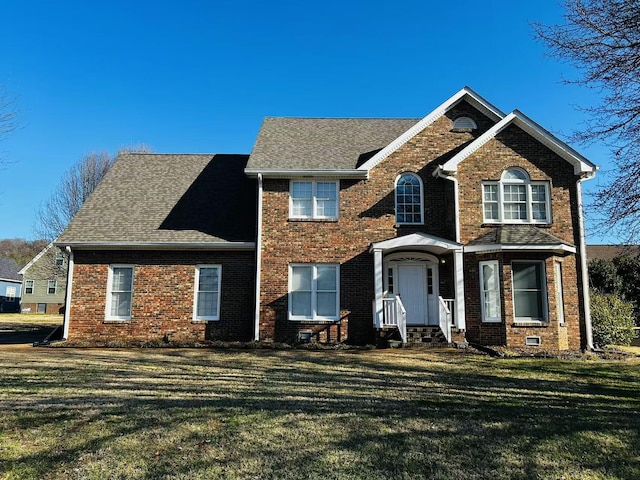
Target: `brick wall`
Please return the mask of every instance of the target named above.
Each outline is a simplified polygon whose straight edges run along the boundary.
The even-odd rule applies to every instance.
[[[267,179],[264,183],[260,338],[284,341],[294,340],[300,330],[324,331],[329,324],[321,323],[288,321],[287,314],[288,264],[293,263],[339,263],[341,278],[341,323],[330,332],[332,340],[343,340],[348,336],[349,341],[356,343],[374,343],[372,312],[372,302],[374,297],[373,256],[368,250],[371,243],[416,232],[423,232],[455,241],[453,184],[447,180],[433,178],[432,171],[465,145],[492,126],[492,122],[464,101],[371,170],[369,180],[340,182],[340,208],[338,221],[289,221],[289,181]],[[423,181],[425,195],[424,210],[425,226],[395,226],[394,182],[397,176],[406,171],[417,173]],[[471,116],[480,128],[474,132],[451,132],[452,120],[460,115]],[[440,267],[440,276],[445,294],[453,296],[452,284],[446,275],[451,275],[452,256],[448,256],[449,262]]]
[[[249,341],[253,334],[253,320],[255,279],[255,252],[206,252],[196,251],[186,252],[142,251],[76,251],[69,326],[69,340],[98,344],[109,343],[137,343],[153,341],[192,342],[215,339]],[[193,321],[195,270],[196,264],[222,264],[220,320],[215,322]],[[107,279],[109,264],[134,264],[133,294],[131,320],[125,322],[105,321]]]

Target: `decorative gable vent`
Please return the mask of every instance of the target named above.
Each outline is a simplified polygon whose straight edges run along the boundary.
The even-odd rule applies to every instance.
[[[541,344],[541,337],[537,336],[529,336],[525,338],[525,345],[528,346],[540,346]]]
[[[475,130],[477,129],[477,124],[472,118],[468,117],[457,117],[453,122],[453,131],[461,131],[465,132]]]

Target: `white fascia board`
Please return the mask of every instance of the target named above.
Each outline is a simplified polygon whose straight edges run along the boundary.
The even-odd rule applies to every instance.
[[[446,112],[463,100],[466,100],[476,108],[493,120],[498,121],[504,117],[504,113],[502,112],[471,89],[466,86],[439,106],[408,130],[359,167],[360,170],[370,170],[422,131],[444,115]]]
[[[574,174],[578,175],[585,174],[594,174],[597,168],[594,164],[525,115],[516,109],[499,122],[444,164],[437,167],[437,172],[444,172],[447,174],[454,174],[457,170],[459,164],[474,153],[491,140],[495,138],[499,133],[513,123],[538,141],[549,148],[574,166]]]
[[[364,171],[359,169],[341,170],[295,170],[273,169],[245,169],[245,174],[252,178],[257,178],[260,173],[265,178],[277,178],[284,179],[309,177],[320,178],[357,179],[368,179],[368,171]]]
[[[0,282],[1,281],[9,283],[14,283],[17,285],[18,285],[22,284],[22,280],[11,279],[5,278],[0,278]]]
[[[25,275],[26,271],[36,262],[54,245],[55,241],[54,239],[54,241],[50,243],[45,247],[28,263],[22,269],[18,271],[18,274],[23,275]]]
[[[570,245],[565,244],[549,245],[537,245],[503,244],[495,245],[470,245],[464,246],[464,253],[496,253],[508,251],[534,251],[532,252],[548,251],[556,253],[576,253],[576,248]]]
[[[256,246],[256,242],[60,242],[55,245],[67,247],[78,250],[254,250]]]
[[[462,249],[462,244],[445,239],[421,233],[415,233],[378,242],[372,243],[370,247],[370,253],[376,250],[380,250],[384,251],[399,248],[422,247],[429,247],[449,251],[453,251]]]

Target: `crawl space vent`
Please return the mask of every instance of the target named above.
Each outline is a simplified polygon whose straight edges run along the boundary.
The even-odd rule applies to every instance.
[[[302,331],[298,331],[298,342],[303,343],[308,343],[311,341],[312,335],[312,331],[310,330],[306,330]]]
[[[540,346],[541,344],[541,338],[538,336],[527,336],[525,340],[525,345],[528,346]]]

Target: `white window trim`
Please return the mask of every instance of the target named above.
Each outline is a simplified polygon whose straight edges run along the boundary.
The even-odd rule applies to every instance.
[[[508,170],[518,170],[524,173],[528,180],[506,180],[503,178],[499,181],[486,181],[482,183],[482,198],[483,222],[490,224],[550,224],[552,215],[551,209],[550,186],[549,181],[531,181],[530,177],[526,171],[520,168],[514,167],[506,169],[501,176],[503,177]],[[504,185],[526,185],[526,201],[527,219],[504,219]],[[545,190],[545,205],[547,217],[545,220],[541,220],[533,219],[532,198],[532,186],[544,186]],[[484,198],[485,190],[485,186],[496,185],[497,189],[498,219],[491,219],[487,218],[487,211],[485,207],[486,202]]]
[[[5,297],[7,301],[14,301],[16,297],[17,291],[16,287],[14,286],[6,286]]]
[[[55,263],[56,266],[64,266],[65,261],[65,257],[64,256],[61,252],[57,252],[56,254]]]
[[[305,219],[311,219],[334,220],[339,218],[340,204],[340,184],[339,180],[316,178],[318,179],[291,179],[289,187],[289,218],[294,220]],[[334,183],[336,187],[336,212],[335,216],[317,215],[317,183]],[[312,213],[310,216],[298,215],[293,215],[293,186],[295,182],[302,183],[312,183],[312,195],[311,199],[312,203]]]
[[[57,280],[48,280],[47,283],[47,294],[50,295],[55,295],[57,292]],[[53,293],[49,291],[50,289],[51,282],[53,282]]]
[[[200,321],[219,321],[220,319],[221,302],[222,280],[222,266],[219,264],[198,264],[195,269],[195,274],[193,304],[193,319]],[[218,280],[217,303],[217,310],[214,316],[199,316],[197,312],[199,288],[199,283],[200,269],[202,268],[216,268],[218,271]]]
[[[288,317],[290,321],[336,321],[340,319],[340,264],[336,263],[290,263],[288,270]],[[297,315],[293,315],[291,310],[292,302],[292,271],[293,267],[312,267],[313,276],[312,281],[311,309],[312,315],[308,317]],[[331,266],[335,267],[336,277],[336,314],[333,316],[321,316],[317,315],[317,266]]]
[[[424,225],[424,185],[422,179],[419,175],[414,172],[406,171],[399,174],[396,178],[394,182],[394,192],[395,218],[396,224],[401,225]],[[399,179],[404,175],[410,175],[414,177],[418,180],[420,187],[420,222],[399,222],[398,219],[397,191],[398,183]]]
[[[135,269],[133,264],[110,264],[108,269],[106,302],[105,309],[105,320],[116,321],[129,321],[132,317],[135,275]],[[125,316],[111,315],[113,271],[114,268],[129,268],[132,270],[131,291],[131,298],[129,315]]]
[[[542,310],[543,318],[520,317],[516,317],[515,285],[514,280],[513,267],[511,270],[511,286],[514,322],[517,323],[522,323],[547,324],[549,320],[548,287],[548,283],[546,273],[546,263],[542,260],[513,260],[511,264],[532,264],[536,263],[541,265],[541,276],[543,283],[541,286],[542,300]]]
[[[25,280],[25,289],[24,294],[27,295],[32,295],[34,292],[34,288],[35,284],[34,280]],[[31,289],[31,292],[27,292],[28,287],[29,288]],[[27,285],[31,284],[30,285],[30,286]]]
[[[482,319],[483,323],[502,323],[501,313],[498,317],[487,317],[485,310],[485,291],[483,287],[484,283],[483,272],[483,265],[493,265],[498,275],[498,290],[496,299],[497,303],[497,311],[501,312],[501,297],[500,266],[498,260],[490,260],[488,261],[483,261],[479,262],[479,277],[480,303]]]

